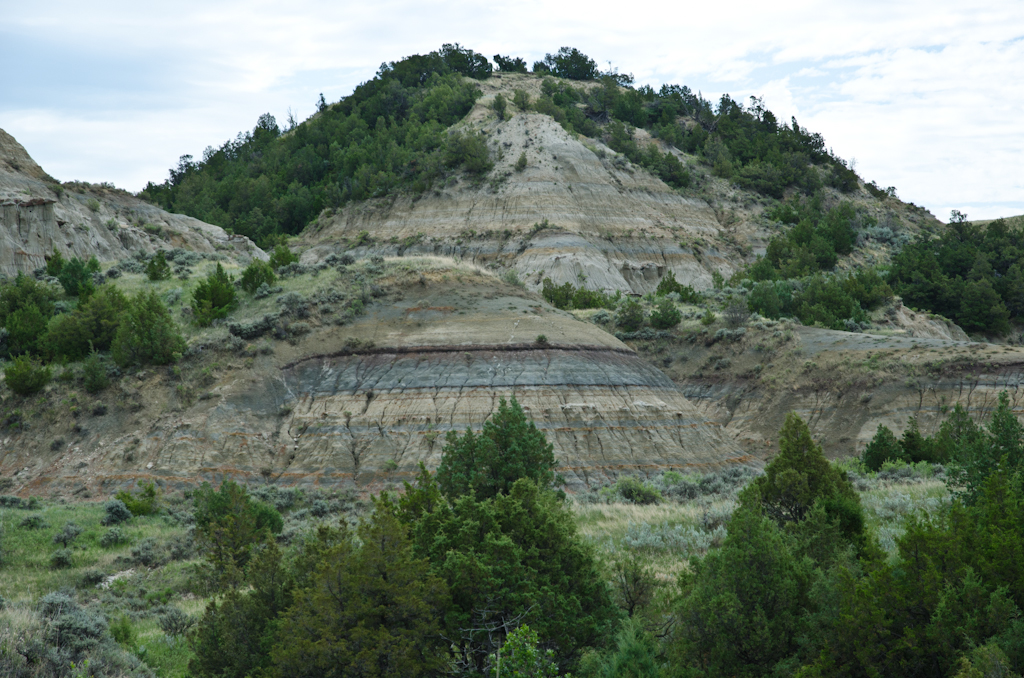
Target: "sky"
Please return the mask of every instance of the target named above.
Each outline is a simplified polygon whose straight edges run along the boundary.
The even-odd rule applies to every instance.
[[[724,92],[741,102],[758,95],[777,116],[822,134],[835,153],[852,162],[863,179],[896,188],[900,198],[926,207],[945,222],[953,208],[975,220],[1024,214],[1024,2],[948,2],[937,0],[757,3],[545,2],[530,0],[496,3],[420,0],[247,2],[208,0],[167,3],[0,0],[0,127],[17,138],[44,169],[59,180],[109,181],[132,192],[165,179],[181,154],[195,155],[253,128],[260,113],[271,112],[282,125],[291,113],[299,122],[313,113],[320,93],[332,103],[375,74],[380,64],[456,42],[484,54],[522,56],[529,64],[564,45],[578,48],[600,64],[634,74],[638,85],[685,84],[715,101]]]

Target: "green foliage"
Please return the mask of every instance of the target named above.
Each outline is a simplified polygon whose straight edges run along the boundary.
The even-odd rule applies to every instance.
[[[116,493],[115,498],[123,504],[133,516],[144,516],[153,514],[157,511],[159,499],[158,493],[154,483],[148,483],[143,485],[141,490],[136,494],[123,490]]]
[[[499,120],[505,120],[507,111],[508,103],[502,94],[498,93],[495,97],[492,103],[492,107],[497,115]]]
[[[482,501],[501,493],[507,493],[519,478],[529,478],[543,488],[553,485],[555,463],[552,444],[548,443],[545,436],[525,414],[514,395],[509,403],[500,398],[498,411],[486,421],[480,434],[475,434],[468,428],[462,437],[454,431],[448,432],[437,474],[437,482],[445,496],[452,500],[464,495],[471,495]]]
[[[846,475],[827,461],[820,445],[814,442],[807,426],[797,414],[790,411],[779,434],[779,453],[765,469],[765,474],[755,479],[740,493],[740,502],[743,507],[763,513],[781,525],[794,524],[805,520],[816,503],[820,502],[830,519],[838,522],[843,537],[860,549],[867,547],[864,520],[859,498]]]
[[[718,319],[718,316],[712,312],[711,308],[707,308],[705,312],[700,319],[700,323],[705,327],[709,327],[715,323]]]
[[[359,525],[359,546],[346,539],[326,552],[308,587],[295,593],[295,603],[284,616],[278,630],[277,642],[272,649],[273,675],[292,678],[370,675],[386,678],[414,677],[439,673],[448,665],[447,651],[450,643],[440,635],[442,618],[450,600],[445,581],[429,571],[429,562],[414,553],[405,527],[390,512],[378,510],[371,519]]]
[[[709,552],[704,559],[691,561],[692,573],[680,578],[683,591],[678,610],[673,652],[677,664],[702,671],[699,675],[761,676],[771,674],[772,667],[798,650],[798,636],[802,629],[801,618],[809,605],[813,574],[810,560],[796,557],[794,540],[769,519],[754,510],[739,510],[731,518],[727,537],[721,549]]]
[[[277,244],[270,256],[269,263],[270,267],[275,271],[282,266],[286,266],[292,263],[297,263],[299,259],[285,244]]]
[[[5,382],[10,389],[19,395],[28,396],[42,390],[51,379],[51,370],[49,366],[44,366],[35,359],[27,355],[21,355],[13,359],[6,367],[4,371]]]
[[[111,347],[123,314],[128,310],[129,300],[119,288],[113,285],[105,285],[90,297],[84,304],[80,303],[76,313],[86,328],[93,347],[99,351],[105,351]]]
[[[225,272],[222,266],[218,261],[215,271],[208,275],[205,280],[201,280],[193,292],[191,304],[196,324],[204,327],[209,325],[213,320],[224,318],[237,307],[236,293],[232,277]]]
[[[675,279],[674,272],[668,271],[664,277],[660,280],[655,292],[656,296],[663,296],[672,293],[678,294],[682,303],[698,304],[702,301],[703,297],[690,286],[681,284]]]
[[[555,659],[563,668],[576,659],[584,648],[600,641],[617,613],[606,584],[601,580],[592,552],[579,538],[572,513],[555,492],[542,490],[529,478],[518,479],[507,494],[501,493],[482,501],[466,495],[447,503],[433,480],[424,470],[416,487],[409,487],[399,503],[399,513],[411,526],[417,556],[429,558],[431,570],[447,582],[454,604],[445,618],[445,637],[453,639],[455,656],[460,663],[485,674],[488,655],[495,654],[504,630],[525,622],[555,651]]]
[[[530,97],[526,91],[519,89],[515,89],[513,96],[513,104],[521,110],[525,111],[529,109],[530,103]]]
[[[515,172],[520,172],[524,171],[527,166],[527,159],[526,152],[522,151],[514,166]]]
[[[79,296],[86,297],[93,292],[94,288],[91,277],[91,272],[87,270],[87,265],[75,256],[62,266],[58,279],[66,294],[74,297]]]
[[[162,250],[158,250],[149,260],[145,268],[145,272],[149,280],[154,281],[164,280],[169,278],[171,274],[171,270],[169,265]]]
[[[112,354],[116,363],[122,367],[152,363],[159,365],[167,364],[175,360],[175,354],[179,354],[185,350],[185,342],[168,310],[153,290],[140,292],[131,299],[122,315],[111,345]]]
[[[74,361],[80,360],[89,353],[92,336],[80,313],[76,312],[57,315],[51,318],[47,325],[45,334],[39,342],[41,351],[50,358],[64,358]]]
[[[539,640],[537,633],[525,624],[507,635],[506,641],[500,652],[489,657],[488,662],[491,666],[489,674],[490,678],[499,678],[504,675],[508,678],[558,678],[558,668],[554,660],[554,652],[550,649],[546,652],[538,648]]]
[[[862,456],[863,463],[868,470],[877,471],[881,469],[884,462],[903,459],[903,451],[898,440],[891,430],[883,424],[879,424],[876,433],[866,448]]]
[[[644,319],[644,313],[641,304],[635,299],[630,298],[625,303],[621,305],[616,315],[616,324],[625,331],[630,332],[638,330],[643,325]]]
[[[270,534],[279,534],[283,528],[283,520],[279,512],[271,506],[252,499],[245,488],[232,481],[224,481],[216,491],[206,482],[194,493],[196,536],[224,583],[234,583],[240,575],[240,570],[249,560],[253,546],[268,538]]]
[[[575,48],[567,47],[561,47],[557,53],[546,55],[544,61],[552,75],[572,80],[593,80],[598,77],[599,71],[595,61]]]
[[[648,484],[642,482],[636,478],[631,476],[625,476],[618,479],[615,486],[615,491],[625,500],[632,503],[641,505],[656,504],[660,502],[662,498],[660,492],[654,487]]]
[[[52,277],[58,277],[62,270],[65,263],[64,259],[55,246],[52,256],[46,259],[46,274]]]
[[[462,74],[481,79],[490,73],[491,65],[483,56],[456,45],[445,45],[441,50],[382,65],[375,78],[358,86],[353,93],[284,134],[270,114],[262,115],[254,128],[207,154],[199,161],[184,155],[163,184],[148,184],[142,195],[170,211],[187,214],[252,238],[262,246],[273,246],[279,234],[297,234],[325,208],[338,208],[350,202],[388,195],[405,189],[419,194],[451,172],[445,131],[469,112],[480,93],[473,83],[462,78]],[[468,171],[481,172],[479,161]]]
[[[241,278],[241,287],[246,291],[252,294],[264,284],[271,286],[275,284],[277,279],[272,266],[268,263],[258,259],[253,259],[243,272]]]
[[[901,249],[893,258],[890,278],[894,289],[908,305],[929,310],[949,318],[968,331],[1000,335],[1009,331],[1011,321],[1018,321],[1024,314],[1024,231],[1010,226],[1002,218],[985,225],[974,225],[961,218],[951,222],[947,230],[937,239],[924,235]]]
[[[612,296],[600,291],[589,290],[581,287],[577,288],[568,282],[560,286],[554,285],[550,278],[545,278],[542,282],[542,294],[543,298],[557,308],[565,310],[574,309],[604,308],[611,309],[615,308],[619,294]]]
[[[230,590],[219,600],[212,600],[207,606],[204,614],[189,635],[189,642],[194,654],[188,665],[189,671],[197,676],[211,676],[238,678],[271,671],[271,652],[276,639],[275,624],[293,602],[294,590],[294,579],[284,566],[281,552],[271,539],[257,547],[248,572],[247,583],[252,587],[244,592],[237,589]]]
[[[584,657],[581,663],[581,671],[577,674],[585,678],[660,678],[664,675],[661,669],[660,649],[651,634],[644,629],[642,625],[634,621],[626,621],[621,626],[615,637],[614,646],[606,653],[593,653]]]
[[[8,332],[8,349],[11,356],[20,353],[40,353],[39,339],[45,335],[47,324],[47,316],[34,304],[29,304],[16,310],[7,317],[6,328]]]
[[[445,166],[453,169],[461,167],[470,174],[479,177],[485,175],[494,168],[489,156],[490,152],[484,137],[478,133],[464,133],[457,131],[451,133],[446,140],[444,159]]]
[[[682,318],[681,312],[677,308],[674,302],[667,297],[662,297],[653,311],[650,316],[650,325],[656,329],[669,329],[678,325]]]
[[[504,73],[527,73],[527,63],[520,57],[509,57],[495,54],[493,58],[500,71]]]

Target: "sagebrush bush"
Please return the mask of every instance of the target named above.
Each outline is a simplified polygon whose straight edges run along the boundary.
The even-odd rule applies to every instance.
[[[125,502],[120,499],[115,498],[105,503],[104,507],[105,511],[105,515],[102,521],[103,525],[118,525],[131,519],[133,515]]]
[[[130,539],[127,534],[122,528],[116,527],[111,527],[100,539],[100,546],[104,548],[109,548],[128,543]]]

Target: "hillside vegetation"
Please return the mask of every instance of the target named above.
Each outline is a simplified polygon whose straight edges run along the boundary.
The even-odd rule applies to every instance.
[[[514,399],[503,401],[479,434],[449,432],[437,475],[424,470],[400,495],[382,494],[365,503],[350,493],[284,490],[269,484],[247,487],[230,482],[165,496],[150,485],[99,504],[54,503],[0,495],[0,657],[3,676],[479,676],[525,666],[520,675],[638,676],[889,675],[929,676],[1018,675],[1024,666],[1023,579],[1019,555],[1024,433],[1004,398],[988,424],[979,428],[956,410],[935,439],[923,438],[912,425],[900,439],[882,427],[865,459],[829,464],[801,418],[790,414],[778,436],[779,454],[762,472],[740,467],[719,473],[628,477],[569,500],[553,487],[551,447]]]

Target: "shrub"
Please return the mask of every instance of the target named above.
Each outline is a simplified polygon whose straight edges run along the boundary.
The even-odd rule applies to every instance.
[[[527,166],[527,156],[525,151],[521,152],[521,153],[514,166],[515,172],[520,172],[524,171]]]
[[[50,567],[53,569],[65,569],[73,566],[73,550],[66,548],[62,548],[53,552],[50,557]]]
[[[64,264],[58,277],[58,280],[68,296],[88,296],[94,289],[92,282],[91,271],[87,270],[87,265],[75,256]]]
[[[547,345],[549,341],[545,334],[539,334],[536,338],[536,343],[540,345]]]
[[[270,253],[270,267],[275,270],[292,263],[298,263],[299,257],[295,256],[287,246],[279,244],[273,248],[273,252]]]
[[[515,89],[513,96],[513,104],[521,110],[526,111],[529,107],[529,95],[526,91],[519,89]],[[525,70],[525,63],[524,68]]]
[[[43,529],[49,526],[48,525],[41,515],[35,514],[27,516],[20,521],[19,526],[21,528],[30,530]]]
[[[496,113],[499,120],[506,120],[507,105],[507,101],[502,94],[498,93],[495,97],[492,103],[492,108]]]
[[[91,336],[88,326],[84,323],[82,315],[76,312],[57,315],[49,320],[45,336],[40,341],[39,347],[43,353],[52,358],[64,358],[74,361],[82,358],[89,353],[89,347]]]
[[[105,503],[104,507],[105,511],[105,515],[102,521],[103,525],[118,525],[131,519],[133,514],[125,502],[120,499],[115,498]]]
[[[90,211],[94,212],[98,212],[100,208],[100,203],[95,198],[91,198],[86,201],[86,206]]]
[[[145,272],[149,280],[154,281],[164,280],[169,278],[171,274],[171,269],[162,250],[156,252],[154,256],[150,259],[145,268]]]
[[[673,272],[669,271],[659,282],[655,292],[656,296],[663,296],[674,292],[678,294],[681,302],[695,304],[701,302],[703,297],[690,286],[681,284],[676,280]]]
[[[489,150],[485,138],[479,134],[466,134],[456,131],[449,135],[446,143],[444,163],[449,168],[461,167],[470,174],[480,176],[487,174],[494,167],[489,157]]]
[[[133,494],[127,491],[122,490],[115,495],[117,500],[121,501],[132,516],[139,516],[150,515],[156,512],[159,500],[159,496],[154,483],[146,483],[137,494]]]
[[[43,365],[34,358],[27,355],[23,355],[14,359],[6,368],[4,372],[5,380],[9,388],[16,393],[23,396],[29,396],[41,390],[51,380],[51,367]]]
[[[200,281],[193,293],[192,307],[196,323],[200,326],[209,326],[213,320],[226,317],[237,305],[236,294],[232,277],[227,274],[219,262],[214,272],[207,276],[205,280]]]
[[[83,324],[88,330],[93,347],[98,351],[104,351],[110,348],[122,318],[130,303],[128,298],[118,287],[111,285],[106,285],[90,297],[84,306],[79,306]]]
[[[6,321],[8,350],[11,356],[18,354],[38,352],[39,339],[46,333],[48,315],[39,307],[33,303],[29,303],[8,315]]]
[[[175,354],[183,353],[186,345],[166,307],[153,290],[141,292],[132,299],[117,329],[111,348],[114,361],[122,367],[149,363],[160,365],[171,363],[175,358]]]
[[[241,285],[243,289],[251,294],[253,294],[263,286],[271,287],[275,283],[277,278],[271,265],[258,259],[254,259],[246,268],[243,272],[241,278]]]
[[[53,539],[53,543],[62,545],[62,547],[66,548],[80,536],[83,530],[73,522],[68,522],[61,531],[54,535]]]
[[[99,541],[101,547],[108,548],[128,543],[130,539],[127,533],[122,528],[116,527],[112,527],[106,531]]]
[[[703,315],[700,320],[701,324],[706,327],[709,327],[715,323],[718,319],[716,315],[708,308]]]
[[[60,253],[55,246],[52,256],[47,259],[46,264],[46,274],[52,277],[58,277],[64,265],[65,261]]]
[[[109,627],[109,631],[112,638],[122,647],[129,650],[134,650],[137,645],[137,634],[130,620],[125,614],[121,614]]]
[[[171,607],[162,615],[158,619],[159,625],[166,635],[173,637],[182,636],[195,624],[195,619],[178,608]]]
[[[669,329],[678,325],[682,318],[681,312],[677,309],[675,304],[669,297],[662,297],[657,306],[650,316],[650,322],[652,326],[657,329]]]
[[[106,367],[102,362],[98,353],[93,351],[84,362],[82,371],[85,390],[90,394],[94,394],[106,389],[109,385],[109,379]]]
[[[650,504],[657,504],[661,499],[661,494],[657,489],[630,476],[618,478],[615,488],[616,492],[625,500],[635,504],[645,505]]]
[[[86,587],[94,587],[100,584],[106,579],[106,573],[102,570],[93,568],[83,572],[80,582],[80,585]]]
[[[616,315],[616,324],[627,332],[637,331],[643,324],[644,320],[644,313],[641,305],[636,299],[629,299],[620,308]]]

